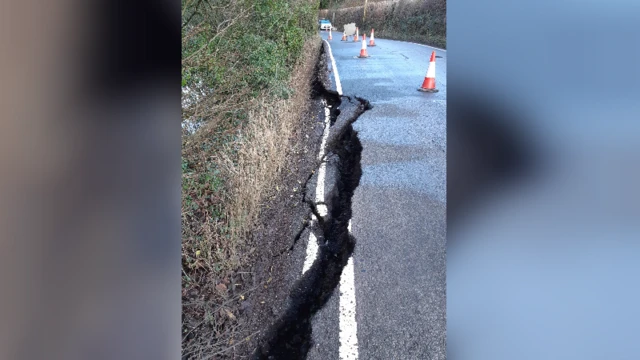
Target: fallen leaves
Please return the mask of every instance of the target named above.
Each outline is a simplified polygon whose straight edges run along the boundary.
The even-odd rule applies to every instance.
[[[226,309],[225,310],[226,314],[230,319],[235,320],[236,320],[236,318],[234,314],[230,311]]]
[[[223,283],[220,283],[215,286],[215,289],[222,294],[226,294],[227,290],[227,286]]]

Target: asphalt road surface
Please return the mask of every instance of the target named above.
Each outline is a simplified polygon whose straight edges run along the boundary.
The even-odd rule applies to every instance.
[[[374,107],[362,115],[354,125],[363,144],[362,160],[363,176],[354,196],[351,230],[357,241],[352,266],[347,266],[343,273],[344,282],[353,279],[351,295],[349,284],[343,284],[313,321],[313,347],[309,353],[308,359],[445,359],[446,349],[446,274],[446,51],[412,43],[380,39],[375,40],[376,46],[367,48],[369,59],[358,58],[362,42],[340,41],[342,34],[336,31],[329,42],[339,75],[337,80],[333,68],[330,76],[335,90],[339,82],[345,95],[355,95],[369,100]],[[436,50],[436,93],[417,92],[424,79],[432,50]],[[322,32],[322,38],[327,39],[328,33]]]

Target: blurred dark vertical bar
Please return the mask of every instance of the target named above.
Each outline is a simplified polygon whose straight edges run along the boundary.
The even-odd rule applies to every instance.
[[[84,2],[68,0],[41,2],[29,0],[4,4],[1,12],[2,108],[0,205],[2,234],[0,244],[2,291],[0,337],[0,359],[174,359],[180,357],[180,3],[167,1],[114,1]]]

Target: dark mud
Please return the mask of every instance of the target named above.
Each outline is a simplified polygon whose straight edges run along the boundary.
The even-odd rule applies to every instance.
[[[234,358],[245,359],[255,350],[258,341],[267,329],[268,324],[273,323],[284,310],[291,285],[299,276],[299,272],[290,271],[298,267],[293,253],[294,247],[303,234],[309,222],[311,215],[310,208],[303,202],[305,184],[317,165],[317,155],[320,147],[324,124],[324,110],[319,97],[314,96],[310,101],[309,111],[302,120],[296,143],[296,152],[291,153],[287,162],[287,167],[278,183],[278,191],[267,201],[261,214],[257,230],[253,233],[251,246],[255,249],[252,259],[253,266],[246,270],[252,292],[241,304],[243,312],[242,317],[246,318],[247,324],[242,336],[236,340],[244,342],[238,345]]]
[[[261,217],[262,226],[254,235],[256,261],[251,273],[254,291],[250,298],[242,305],[249,322],[245,337],[237,349],[236,358],[273,359],[304,359],[312,344],[311,321],[315,313],[325,305],[339,283],[342,270],[354,250],[355,240],[348,230],[348,224],[351,217],[351,200],[361,176],[360,158],[362,147],[352,123],[371,106],[366,100],[348,96],[342,96],[330,90],[326,55],[323,48],[316,70],[308,119],[303,121],[303,127],[311,133],[300,135],[299,140],[306,152],[292,160],[292,167],[281,183],[290,190],[276,194]],[[308,236],[310,230],[316,234],[319,247],[317,259],[310,269],[301,277],[300,272],[304,254],[303,244],[299,240]],[[325,203],[329,212],[325,217],[320,216],[313,195],[317,180],[317,171],[322,161],[326,162],[327,174],[325,182]],[[317,159],[323,129],[324,113],[323,101],[330,109],[330,132],[327,139],[325,157]],[[291,194],[291,186],[300,190]],[[313,213],[316,220],[311,221]]]
[[[365,103],[359,103],[359,110],[353,118],[348,120],[333,141],[326,157],[335,159],[339,174],[336,180],[337,191],[333,192],[332,200],[326,202],[330,214],[324,218],[320,215],[314,203],[307,202],[318,220],[318,240],[319,244],[318,257],[310,269],[294,284],[288,299],[289,304],[283,316],[271,327],[254,355],[253,359],[304,359],[311,346],[312,318],[326,303],[339,283],[341,273],[355,247],[355,238],[348,232],[348,224],[351,217],[351,199],[361,177],[360,156],[362,147],[356,133],[350,125],[366,108]],[[355,101],[347,98],[350,102]]]
[[[360,163],[362,146],[352,125],[362,113],[371,107],[366,100],[354,97],[340,96],[326,87],[326,82],[318,81],[314,87],[314,93],[320,95],[330,107],[331,126],[326,145],[326,154],[322,160],[326,162],[327,171],[325,198],[323,205],[327,206],[328,214],[323,217],[318,210],[313,195],[317,180],[316,172],[310,175],[305,191],[304,201],[317,220],[313,230],[317,237],[319,249],[317,258],[311,268],[293,284],[286,301],[286,308],[280,317],[270,326],[268,331],[261,339],[258,347],[253,355],[252,359],[304,359],[312,345],[312,318],[327,302],[339,283],[342,270],[354,250],[356,241],[347,228],[352,215],[351,204],[353,194],[359,183],[362,172]]]

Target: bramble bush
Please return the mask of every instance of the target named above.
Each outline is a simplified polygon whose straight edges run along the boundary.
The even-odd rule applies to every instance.
[[[235,94],[244,93],[233,101],[240,102],[248,97],[255,97],[264,91],[273,90],[276,96],[287,96],[288,91],[282,87],[290,77],[292,67],[300,57],[305,38],[316,32],[317,1],[257,0],[190,0],[183,0],[183,13],[182,86],[209,92],[210,112],[198,114],[203,118],[214,115],[217,104],[223,103]],[[185,108],[187,118],[192,114]]]

